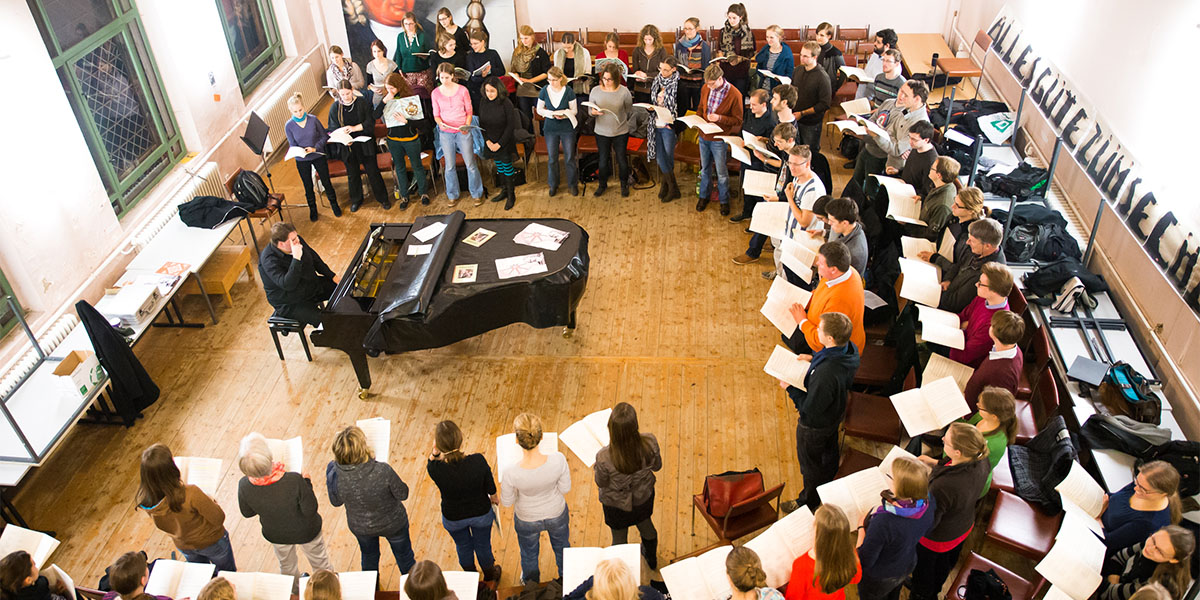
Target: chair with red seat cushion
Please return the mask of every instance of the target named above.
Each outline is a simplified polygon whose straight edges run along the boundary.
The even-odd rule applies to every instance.
[[[883,387],[892,381],[892,377],[896,374],[897,364],[896,348],[888,346],[869,344],[863,347],[861,353],[860,365],[854,377],[854,384],[871,387]]]
[[[989,490],[1008,492],[1009,494],[1015,493],[1015,488],[1011,469],[1009,465],[1009,461],[1006,453],[992,471],[992,479]]]
[[[1035,437],[1039,429],[1031,401],[1020,399],[1014,399],[1014,411],[1016,416],[1017,422],[1016,443],[1021,444],[1026,443]]]
[[[987,528],[987,539],[1008,550],[1036,561],[1044,557],[1051,549],[1063,518],[1061,513],[1053,517],[1044,515],[1038,509],[1015,494],[1002,491],[998,495]]]
[[[1012,600],[1031,600],[1037,596],[1045,585],[1045,580],[1039,576],[1032,582],[1021,577],[1015,573],[978,554],[971,552],[946,596],[946,600],[965,600],[967,580],[972,570],[979,570],[985,572],[992,569],[1006,585]]]
[[[847,405],[844,426],[845,434],[865,439],[895,444],[899,442],[904,429],[890,398],[858,392],[851,392]],[[915,385],[915,369],[908,372],[903,385],[904,389],[912,389]]]
[[[731,543],[735,540],[772,524],[779,519],[779,499],[786,484],[781,483],[754,496],[731,506],[724,517],[715,517],[708,510],[703,494],[693,495],[693,529],[697,508],[718,538],[718,545]],[[772,501],[776,502],[774,509],[769,505]]]

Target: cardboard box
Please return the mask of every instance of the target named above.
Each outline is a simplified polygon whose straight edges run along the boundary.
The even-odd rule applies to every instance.
[[[94,352],[77,350],[69,353],[54,370],[53,374],[69,380],[70,386],[82,396],[87,396],[97,386],[106,381],[107,375]]]

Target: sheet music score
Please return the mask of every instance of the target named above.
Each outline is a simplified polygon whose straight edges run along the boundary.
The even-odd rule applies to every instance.
[[[287,471],[293,471],[299,473],[303,473],[303,453],[302,438],[298,436],[285,440],[268,438],[266,441],[275,462],[282,462]]]
[[[921,260],[918,256],[920,252],[930,252],[931,254],[937,252],[937,247],[932,241],[922,238],[903,236],[901,240],[902,253],[903,257],[915,260]]]
[[[872,176],[887,193],[889,199],[887,216],[901,222],[924,226],[926,223],[920,219],[920,215],[922,206],[919,200],[914,201],[913,197],[918,196],[913,186],[898,178],[879,175]]]
[[[713,134],[721,132],[720,126],[707,121],[697,115],[693,114],[680,117],[677,120],[686,124],[690,127],[695,128],[706,134]]]
[[[871,113],[872,109],[870,104],[870,100],[864,97],[840,103],[840,106],[846,115],[865,115]]]
[[[785,336],[790,336],[794,334],[799,325],[790,311],[791,304],[776,298],[768,297],[760,309],[760,313],[765,317]]]
[[[144,593],[155,596],[166,596],[172,598],[197,598],[201,589],[212,579],[215,565],[204,563],[191,563],[180,561],[164,559],[158,559],[155,563],[145,587]]]
[[[886,476],[877,468],[870,468],[843,477],[817,487],[818,494],[822,502],[835,505],[845,511],[851,529],[856,528],[864,515],[880,504],[881,498],[880,493],[889,486]]]
[[[900,258],[899,262],[903,277],[903,281],[900,293],[900,297],[933,307],[937,307],[940,301],[941,288],[936,268],[932,265],[923,261]]]
[[[592,413],[562,431],[558,438],[589,468],[594,465],[597,453],[605,446],[609,444],[609,434],[607,425],[612,412],[611,408]]]
[[[781,262],[790,270],[807,282],[811,282],[813,266],[817,253],[805,245],[789,238],[782,238],[775,251],[781,252]],[[781,280],[778,276],[775,281]]]
[[[811,362],[798,359],[796,354],[781,346],[776,345],[764,367],[764,371],[775,378],[786,382],[791,386],[802,390],[806,390],[804,383],[808,371],[811,366]]]
[[[779,300],[789,305],[794,304],[799,304],[806,307],[811,299],[812,293],[797,286],[790,284],[786,279],[777,277],[773,280],[768,292],[767,297]]]
[[[747,195],[760,197],[774,195],[777,176],[771,173],[753,170],[745,170],[742,174],[743,191]],[[759,206],[769,206],[777,204],[787,207],[786,203],[766,202],[760,202],[754,206],[756,207],[752,216],[752,225],[753,223],[753,216],[757,214]],[[751,231],[758,231],[752,228]]]
[[[1100,517],[1106,505],[1107,496],[1103,489],[1081,465],[1078,461],[1074,461],[1067,476],[1055,487],[1064,501],[1069,501],[1093,519]]]
[[[186,484],[195,485],[210,496],[215,497],[222,471],[222,460],[214,458],[194,457],[177,457],[174,460],[181,473],[181,478]]]
[[[959,350],[963,349],[965,345],[965,332],[960,326],[958,315],[942,310],[923,305],[917,305],[918,319],[923,325],[921,335],[923,340]]]
[[[767,577],[767,586],[777,588],[789,582],[794,560],[811,549],[814,542],[815,527],[813,515],[807,506],[802,506],[779,520],[757,536],[744,545],[755,551],[760,558]]]
[[[725,545],[706,552],[699,556],[690,558],[662,567],[660,573],[671,597],[692,600],[724,600],[730,597],[731,591],[725,568],[725,560],[733,546]]]
[[[1103,581],[1101,573],[1105,550],[1105,545],[1086,528],[1069,526],[1061,528],[1055,542],[1050,551],[1034,569],[1061,591],[1074,600],[1087,600]]]
[[[914,436],[931,431],[938,430],[953,421],[969,414],[969,408],[955,380],[951,377],[945,377],[917,388],[901,392],[890,397],[894,407],[909,435]]]
[[[375,459],[383,464],[389,462],[390,452],[390,421],[381,417],[376,417],[356,421],[356,425],[362,430],[375,455]]]
[[[59,545],[60,541],[42,532],[20,527],[10,523],[4,526],[3,532],[0,536],[0,556],[5,556],[19,550],[23,550],[29,553],[35,565],[41,568],[49,557]]]
[[[945,357],[937,353],[932,353],[928,362],[922,374],[922,381],[932,381],[946,377],[953,378],[961,391],[965,391],[966,386],[974,372],[973,368]]]

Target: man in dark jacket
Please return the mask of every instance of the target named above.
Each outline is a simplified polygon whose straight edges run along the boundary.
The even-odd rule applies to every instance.
[[[967,245],[969,253],[964,252],[962,257],[956,255],[954,263],[942,271],[941,278],[942,291],[938,307],[943,310],[956,313],[960,312],[975,298],[977,285],[983,265],[989,262],[1007,263],[1001,246],[1003,239],[1003,228],[999,222],[991,218],[984,218],[971,223],[968,229]]]
[[[321,323],[320,303],[328,299],[340,280],[313,249],[309,248],[290,223],[278,222],[271,228],[271,244],[262,250],[259,261],[259,270],[268,301],[276,310],[277,315],[317,326]]]
[[[834,480],[839,462],[838,433],[843,418],[851,384],[860,362],[859,350],[851,341],[852,322],[845,314],[828,312],[821,315],[817,333],[823,348],[813,355],[798,355],[799,359],[811,361],[804,383],[806,390],[797,389],[781,382],[799,413],[796,431],[798,455],[804,486],[797,499],[784,502],[781,509],[789,513],[804,505],[815,511],[820,505],[816,487]]]

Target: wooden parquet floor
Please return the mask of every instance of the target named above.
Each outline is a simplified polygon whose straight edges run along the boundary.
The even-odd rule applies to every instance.
[[[63,543],[51,558],[83,585],[94,585],[107,565],[124,551],[143,549],[152,557],[168,557],[175,547],[135,505],[140,451],[156,441],[169,445],[176,455],[216,457],[225,461],[217,499],[225,511],[239,569],[277,572],[278,565],[255,520],[242,518],[237,507],[237,446],[243,436],[256,430],[269,437],[303,436],[306,469],[313,477],[331,558],[339,570],[358,569],[358,546],[346,526],[344,510],[329,505],[323,475],[335,433],[360,418],[379,416],[392,420],[391,464],[410,487],[411,536],[417,557],[457,569],[453,543],[440,524],[439,493],[424,471],[436,421],[454,418],[466,433],[465,450],[483,452],[494,466],[494,437],[511,431],[512,418],[525,410],[541,415],[548,431],[559,431],[587,414],[627,400],[638,409],[642,430],[657,434],[665,454],[654,513],[664,562],[716,541],[703,520],[691,524],[691,495],[700,492],[705,474],[759,467],[769,484],[786,481],[785,499],[800,491],[801,478],[794,451],[794,409],[775,381],[761,370],[779,335],[758,311],[769,284],[759,275],[771,261],[737,267],[730,259],[745,249],[748,235],[719,215],[715,205],[700,214],[694,210],[694,176],[681,173],[685,199],[662,205],[651,188],[622,199],[614,186],[603,198],[546,197],[544,162],[538,179],[520,188],[517,206],[508,213],[492,202],[475,208],[468,197],[459,204],[469,217],[562,217],[580,223],[590,234],[591,272],[574,337],[564,340],[558,328],[540,330],[516,324],[443,348],[372,359],[373,396],[362,402],[349,361],[338,350],[314,349],[314,362],[306,362],[296,336],[282,338],[287,360],[278,360],[264,321],[271,312],[259,284],[242,279],[234,287],[232,308],[215,301],[221,323],[200,329],[154,329],[140,342],[135,351],[162,389],[162,397],[133,428],[76,425],[55,455],[28,477],[14,501],[32,527],[56,531]],[[373,221],[410,222],[415,216],[447,212],[445,196],[436,196],[433,206],[384,211],[375,202],[335,220],[324,206],[320,220],[310,224],[303,209],[291,213],[301,233],[336,271],[342,271]],[[605,546],[610,542],[590,470],[563,446],[572,469],[571,542],[577,546]],[[506,586],[517,581],[520,561],[509,508],[493,541]],[[275,183],[292,204],[304,200],[295,169],[286,163],[274,166]],[[397,590],[399,574],[389,550],[382,552],[381,588]],[[186,298],[183,310],[194,320],[208,320],[201,299]],[[829,152],[838,191],[849,177],[841,158]],[[556,573],[548,543],[542,543],[541,565],[546,576]],[[347,198],[344,179],[337,183],[340,197]]]

